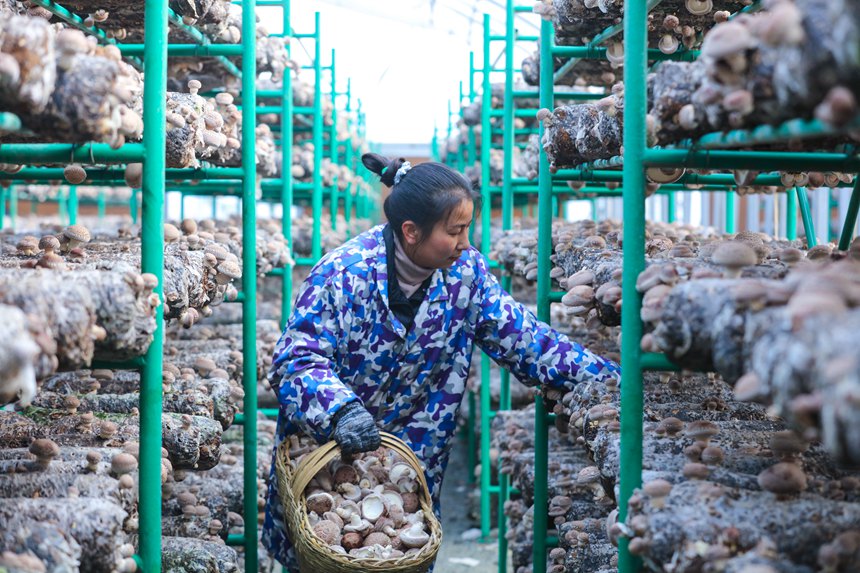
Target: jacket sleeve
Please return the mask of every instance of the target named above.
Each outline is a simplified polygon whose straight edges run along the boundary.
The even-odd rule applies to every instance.
[[[578,383],[588,381],[601,381],[613,378],[620,379],[620,366],[593,353],[538,319],[535,315],[502,289],[496,277],[490,272],[482,255],[475,251],[476,265],[476,304],[478,312],[475,342],[496,362],[509,370],[523,383],[529,385],[544,384],[554,388],[566,388]]]
[[[334,366],[337,362],[338,339],[343,335],[339,310],[346,301],[342,272],[328,274],[317,267],[305,281],[297,298],[295,308],[275,349],[272,365],[268,374],[269,382],[277,395],[283,416],[301,431],[321,442],[328,440],[332,432],[332,417],[347,403],[359,399],[336,375]]]

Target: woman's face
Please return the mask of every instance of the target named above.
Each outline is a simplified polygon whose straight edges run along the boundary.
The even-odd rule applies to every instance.
[[[449,268],[470,245],[469,238],[469,228],[472,222],[474,206],[472,201],[464,199],[458,206],[454,208],[448,218],[437,223],[429,237],[421,240],[420,232],[412,222],[408,221],[403,224],[404,249],[409,256],[417,265],[427,268]]]

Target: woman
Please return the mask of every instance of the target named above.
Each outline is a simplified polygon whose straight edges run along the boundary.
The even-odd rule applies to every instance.
[[[482,255],[468,244],[475,197],[465,177],[439,162],[412,166],[401,158],[391,161],[377,154],[365,154],[361,161],[392,190],[383,207],[389,224],[369,230],[328,254],[314,267],[297,297],[295,309],[276,348],[269,380],[279,399],[278,440],[300,431],[323,443],[333,438],[346,454],[374,450],[380,446],[379,428],[404,439],[425,465],[427,479],[436,508],[470,365],[473,343],[526,384],[565,388],[582,381],[617,378],[620,372],[616,364],[595,355],[543,323],[501,288]],[[274,472],[271,472],[263,540],[277,561],[298,572],[286,533]]]

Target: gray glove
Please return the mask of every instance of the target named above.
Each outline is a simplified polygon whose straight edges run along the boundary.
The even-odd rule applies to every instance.
[[[355,401],[343,406],[334,418],[335,428],[333,434],[333,438],[341,448],[342,454],[347,455],[363,452],[373,451],[379,448],[381,444],[381,439],[374,419],[360,402]]]

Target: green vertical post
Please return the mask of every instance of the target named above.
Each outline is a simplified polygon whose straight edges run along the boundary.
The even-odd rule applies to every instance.
[[[76,225],[79,207],[77,192],[77,186],[73,185],[68,187],[68,215],[69,225]]]
[[[245,417],[243,428],[243,495],[245,570],[249,572],[258,571],[258,530],[257,457],[257,400],[256,285],[257,278],[256,261],[256,109],[256,23],[256,0],[242,0],[242,98],[243,102],[242,145],[243,190],[242,199],[242,292],[244,296],[242,304],[243,347],[243,385],[244,389],[243,410]],[[290,177],[287,170],[282,178]]]
[[[144,84],[144,126],[143,141],[145,152],[143,167],[141,239],[142,237],[141,270],[155,275],[158,280],[157,295],[163,301],[164,237],[165,160],[166,146],[165,140],[167,39],[167,4],[161,0],[145,0],[144,32],[146,39],[144,58],[144,72],[147,80]],[[139,553],[145,573],[158,573],[161,569],[161,504],[162,392],[163,340],[163,303],[155,309],[156,329],[141,371],[140,406],[139,501]],[[132,196],[134,215],[136,219],[136,192]]]
[[[129,202],[129,210],[133,225],[138,223],[138,189],[132,188],[130,197]]]
[[[322,73],[320,35],[320,14],[316,11],[314,38],[315,45],[314,56],[314,71],[315,75],[313,123],[314,162],[312,201],[312,242],[311,257],[315,263],[321,258],[321,224],[323,197],[321,166],[323,150],[322,86]]]
[[[432,160],[438,162],[440,159],[438,144],[438,129],[434,124],[434,129],[433,136],[431,142],[431,156]]]
[[[734,234],[736,231],[736,193],[730,190],[725,192],[725,201],[726,205],[725,214],[725,231],[729,234]]]
[[[797,237],[797,195],[787,188],[786,193],[786,236],[788,240],[795,240]]]
[[[640,316],[641,296],[636,290],[636,279],[645,266],[645,184],[643,158],[646,146],[646,134],[647,11],[646,2],[631,2],[626,4],[623,19],[625,46],[624,79],[625,91],[625,118],[623,130],[623,144],[625,149],[623,200],[624,225],[623,238],[625,247],[622,280],[622,295],[624,302],[622,309],[622,377],[620,455],[619,521],[623,523],[627,516],[627,501],[642,481],[643,397],[641,353],[640,342],[643,328]],[[618,541],[619,553],[618,568],[620,573],[633,573],[639,570],[639,560],[627,550],[629,539],[623,537]]]
[[[332,124],[329,128],[330,152],[330,159],[333,165],[338,165],[337,146],[337,121],[335,59],[335,50],[331,49],[331,88],[332,112]],[[331,228],[337,231],[337,217],[339,206],[339,200],[338,177],[336,176],[333,182],[330,193],[330,205]]]
[[[854,186],[847,210],[846,216],[840,236],[838,247],[840,251],[847,251],[853,239],[858,213],[860,210],[860,175],[856,176]]]
[[[1,231],[4,227],[6,215],[7,187],[0,186],[0,229]]]
[[[535,481],[534,485],[533,544],[532,566],[533,573],[546,573],[547,552],[548,470],[548,431],[547,412],[542,398],[539,394],[535,399],[535,427],[534,432],[535,454]],[[550,272],[552,248],[552,227],[553,209],[552,182],[548,159],[545,153],[541,153],[539,160],[538,189],[538,259],[537,292],[537,318],[545,322],[550,323]],[[552,23],[542,19],[540,34],[540,76],[539,99],[541,108],[553,109],[553,58],[551,54],[552,34]],[[541,122],[539,132],[542,139],[545,128]]]
[[[503,140],[502,225],[502,230],[510,230],[513,225],[513,213],[514,209],[512,180],[513,176],[514,132],[514,100],[513,93],[515,28],[514,0],[506,0],[505,67],[505,78]],[[506,535],[506,517],[504,513],[504,506],[509,496],[509,476],[498,471],[499,486],[498,505],[498,571],[502,573],[507,572],[508,546]],[[503,368],[501,375],[499,411],[511,409],[510,384],[510,372]],[[503,289],[510,292],[512,279],[509,273],[503,271],[501,283]]]
[[[481,186],[482,199],[481,214],[482,233],[481,238],[481,250],[485,255],[491,250],[491,202],[489,168],[490,146],[490,99],[491,95],[490,72],[492,64],[490,56],[490,19],[488,14],[483,15],[483,72],[482,83],[483,87],[482,100],[482,138],[481,155],[482,159]],[[491,498],[490,493],[492,468],[490,464],[490,416],[491,408],[490,385],[490,358],[482,352],[481,363],[481,385],[480,389],[481,433],[480,437],[481,443],[480,457],[481,463],[481,508],[480,515],[482,539],[486,540],[489,536],[491,527]]]
[[[290,258],[294,257],[292,230],[292,210],[294,190],[293,183],[293,178],[290,167],[293,160],[293,90],[291,73],[290,69],[285,69],[282,83],[281,144],[282,159],[281,180],[281,199],[282,211],[281,222],[283,236],[287,242]],[[280,327],[284,329],[291,310],[293,284],[292,273],[292,266],[288,264],[283,267],[281,313]],[[282,0],[283,20],[283,29],[285,37],[289,37],[291,26],[290,0]],[[289,54],[290,42],[286,42],[286,48]]]
[[[676,197],[676,191],[669,191],[667,197],[667,223],[675,223],[677,214]]]
[[[816,233],[811,213],[807,192],[805,187],[795,187],[795,191],[800,209],[801,217],[803,224],[807,242],[807,249],[817,245]]]
[[[105,217],[106,211],[106,195],[103,188],[99,189],[97,197],[98,220],[103,221]]]
[[[186,195],[185,191],[180,191],[180,220],[184,220],[185,218]]]
[[[216,219],[217,217],[217,213],[218,197],[214,194],[211,199],[211,218]]]

